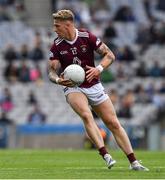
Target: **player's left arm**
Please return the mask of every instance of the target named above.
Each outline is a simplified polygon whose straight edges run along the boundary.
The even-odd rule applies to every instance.
[[[102,58],[100,64],[96,67],[94,67],[86,66],[88,70],[87,69],[86,75],[87,73],[86,77],[88,82],[90,82],[93,80],[91,79],[98,78],[103,70],[107,68],[112,64],[115,59],[115,57],[113,53],[107,46],[105,43],[102,43],[98,49],[97,48],[96,52],[101,55]]]
[[[113,53],[105,43],[102,43],[98,49],[95,51],[102,56],[102,60],[101,60],[100,64],[103,68],[104,69],[108,68],[113,62],[115,59],[115,55]]]

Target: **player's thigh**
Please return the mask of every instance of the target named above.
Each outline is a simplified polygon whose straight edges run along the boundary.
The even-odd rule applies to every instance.
[[[87,98],[83,93],[79,92],[75,92],[68,94],[66,98],[67,98],[67,101],[75,112],[80,115],[83,119],[87,117],[85,116],[92,116],[91,110],[90,109],[88,105],[88,100]]]
[[[107,100],[106,100],[102,103],[98,105],[94,106],[92,106],[93,109],[104,122],[104,123],[109,125],[110,126],[119,126],[120,124],[116,115],[116,113],[113,105],[109,97]]]

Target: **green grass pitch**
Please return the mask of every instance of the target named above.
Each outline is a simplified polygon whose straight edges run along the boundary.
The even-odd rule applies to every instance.
[[[124,154],[120,151],[112,151],[111,155],[112,154],[117,163],[110,171],[105,165],[105,163],[96,151],[72,150],[35,150],[0,150],[0,179],[165,179],[165,152],[136,151],[136,156],[143,161],[143,164],[151,170],[148,172],[140,172],[130,171],[128,168],[129,165],[127,159]]]

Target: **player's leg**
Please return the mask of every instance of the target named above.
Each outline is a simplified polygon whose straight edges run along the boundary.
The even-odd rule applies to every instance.
[[[96,146],[99,150],[99,148],[104,146],[104,144],[103,139],[97,126],[93,118],[93,116],[90,109],[88,105],[88,101],[86,96],[83,93],[79,92],[75,92],[67,95],[67,100],[70,105],[75,112],[82,118],[86,130],[88,135],[93,142]]]
[[[112,104],[111,100],[108,97],[108,99],[101,103],[101,104],[94,106],[93,107],[94,111],[96,112],[113,134],[115,138],[117,143],[119,146],[124,152],[128,158],[131,164],[132,169],[137,170],[148,170],[148,169],[142,166],[136,159],[134,155],[132,147],[129,139],[124,129],[121,125],[116,115],[116,113]],[[136,164],[135,166],[137,166],[134,169],[133,165]],[[134,163],[137,162],[139,163]]]
[[[104,142],[99,129],[94,119],[88,104],[88,100],[86,96],[82,93],[77,92],[73,92],[67,95],[67,100],[69,104],[70,104],[72,108],[82,119],[84,123],[84,125],[88,135],[92,141],[96,146],[100,153],[106,161],[109,168],[111,168],[115,163],[115,162],[108,153],[104,145]]]
[[[118,144],[124,152],[127,155],[133,152],[133,150],[127,135],[125,131],[118,120],[113,106],[110,99],[107,99],[107,100],[100,104],[95,106],[92,106],[94,110],[103,121],[109,129],[110,129],[114,136]]]

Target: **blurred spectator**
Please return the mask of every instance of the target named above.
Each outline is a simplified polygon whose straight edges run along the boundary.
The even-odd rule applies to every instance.
[[[35,62],[37,62],[43,59],[44,59],[44,53],[42,47],[42,42],[43,44],[40,32],[36,32],[35,34],[34,41],[34,47],[31,51],[30,54],[30,58]]]
[[[30,69],[30,79],[31,81],[40,82],[42,79],[42,73],[39,65],[38,64],[34,64],[36,65]]]
[[[8,63],[4,70],[4,76],[7,81],[11,83],[19,81],[18,80],[18,69],[16,65],[15,65],[13,61],[9,62]]]
[[[44,53],[40,45],[38,44],[36,44],[36,45],[32,50],[30,53],[30,58],[35,62],[37,62],[44,59]]]
[[[0,125],[9,125],[13,124],[13,121],[7,117],[7,116],[6,112],[2,112],[0,118]]]
[[[144,87],[140,84],[139,84],[135,87],[134,92],[136,95],[135,97],[137,98],[135,98],[136,100],[135,99],[136,103],[143,103],[144,104],[152,102],[151,101],[150,97],[149,96],[145,91]]]
[[[131,8],[129,6],[125,5],[122,6],[118,8],[120,9],[118,9],[114,18],[115,21],[128,22],[134,22],[135,21],[135,17],[133,13]]]
[[[143,24],[139,24],[138,28],[137,26],[137,31],[136,40],[135,40],[138,45],[140,46],[139,53],[142,54],[149,48],[149,45],[151,40],[151,36],[149,32],[149,28],[148,25]]]
[[[122,79],[127,79],[127,76],[126,69],[123,63],[122,62],[118,62],[120,63],[116,64],[117,67],[116,68],[115,74],[116,72],[115,77],[116,78],[120,80],[120,79],[124,80]]]
[[[117,59],[123,61],[129,62],[135,60],[135,54],[134,53],[129,46],[124,46],[124,47],[119,49],[119,51],[117,55]]]
[[[149,75],[153,77],[160,77],[161,75],[161,69],[160,65],[158,61],[155,61],[153,65],[150,69],[149,71]]]
[[[33,110],[29,115],[28,119],[28,123],[35,125],[45,124],[46,122],[46,116],[41,110],[38,105],[35,105]]]
[[[126,94],[122,97],[121,104],[119,105],[121,105],[118,112],[117,113],[119,117],[127,118],[131,118],[132,116],[131,109],[135,102],[135,98],[134,94],[132,90],[127,90]]]
[[[129,104],[124,103],[126,102],[122,100],[118,111],[117,112],[118,117],[124,118],[128,118],[128,119],[132,117],[131,111],[131,107],[129,106],[127,105]]]
[[[136,76],[143,77],[149,76],[148,75],[148,71],[146,65],[147,64],[143,61],[141,61],[138,66],[136,70]]]
[[[18,70],[18,75],[19,81],[25,83],[30,82],[30,69],[27,65],[25,61],[24,60],[21,64],[21,65]]]
[[[113,22],[114,21],[110,20],[107,27],[105,28],[104,33],[104,38],[108,38],[109,39],[113,38],[117,36],[117,33],[115,28],[113,24]]]
[[[28,45],[27,44],[23,44],[21,47],[19,54],[19,59],[23,59],[24,60],[29,59],[29,52]]]
[[[29,93],[28,97],[27,102],[29,105],[37,105],[38,101],[36,96],[33,91],[32,89]]]
[[[160,88],[159,89],[159,93],[160,93],[164,94],[165,92],[165,82],[164,80],[161,84]]]
[[[134,105],[135,100],[135,96],[133,90],[130,90],[130,89],[126,91],[126,93],[123,98],[124,103],[131,107],[132,106]]]
[[[12,110],[14,106],[12,98],[12,95],[9,89],[10,88],[5,87],[7,88],[4,88],[0,95],[0,106],[2,110],[2,111],[7,112],[11,111]]]
[[[9,44],[6,49],[4,53],[4,59],[7,61],[12,61],[16,59],[17,59],[18,55],[13,45],[11,44]]]

